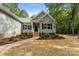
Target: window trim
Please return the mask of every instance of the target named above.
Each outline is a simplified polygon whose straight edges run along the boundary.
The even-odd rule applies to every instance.
[[[25,24],[27,25],[23,25],[23,30],[31,30],[32,28],[31,24]]]
[[[52,31],[52,23],[42,23],[42,29],[51,29]]]

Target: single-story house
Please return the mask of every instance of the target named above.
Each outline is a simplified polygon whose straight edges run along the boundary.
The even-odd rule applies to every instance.
[[[46,34],[52,33],[56,33],[56,22],[54,18],[47,13],[43,11],[42,11],[35,16],[31,18],[22,18],[18,19],[22,22],[22,33],[33,33],[33,36],[36,36],[40,34],[41,33],[48,33]]]
[[[22,33],[32,33],[34,37],[35,36],[38,36],[40,32],[41,33],[56,33],[56,22],[54,18],[52,17],[47,13],[43,11],[39,13],[39,14],[34,17],[30,18],[32,17],[28,18],[30,17],[26,18],[20,18],[14,15],[11,11],[4,7],[0,6],[0,38],[5,37],[10,37],[18,35]]]

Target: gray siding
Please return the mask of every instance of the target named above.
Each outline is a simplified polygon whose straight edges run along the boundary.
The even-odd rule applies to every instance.
[[[50,18],[46,16],[47,17],[45,17],[39,20],[41,21],[40,24],[39,32],[42,33],[42,32],[45,33],[56,33],[56,23],[52,21],[54,20],[52,19],[50,19]],[[52,29],[42,29],[42,23],[51,23],[52,25]]]
[[[42,33],[56,33],[56,27],[54,23],[50,22],[41,22],[40,25],[39,32]],[[51,23],[52,25],[52,29],[42,29],[42,23],[45,23],[43,24],[47,23]]]
[[[5,14],[1,12],[0,13],[0,34],[3,35],[5,36],[3,37],[8,37],[15,36],[19,34],[21,34],[21,23],[17,21],[11,17],[6,14]]]
[[[22,26],[22,33],[32,33],[33,31],[32,23],[23,23]],[[27,29],[23,29],[23,25],[28,25],[26,26],[31,25],[32,29],[31,27],[31,30]],[[28,27],[27,26],[27,28],[28,28]]]

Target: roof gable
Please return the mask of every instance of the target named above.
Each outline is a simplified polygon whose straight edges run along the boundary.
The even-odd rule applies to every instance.
[[[55,22],[55,20],[51,15],[47,14],[46,14],[39,19],[40,20],[46,19],[45,18],[49,21],[51,21]],[[45,21],[46,20],[44,20],[44,21]]]
[[[41,17],[45,15],[45,13],[46,12],[42,11],[36,15],[33,19],[33,20],[37,20]]]

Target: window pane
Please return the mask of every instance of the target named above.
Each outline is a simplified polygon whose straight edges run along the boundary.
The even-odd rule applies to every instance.
[[[27,29],[27,25],[23,25],[23,29]]]
[[[28,25],[28,29],[31,30],[31,25]]]
[[[46,24],[42,23],[42,29],[52,29],[52,24],[50,23],[44,23]]]
[[[52,29],[52,24],[48,24],[48,29]]]
[[[46,29],[46,24],[42,23],[42,29]]]
[[[24,28],[27,29],[27,25],[25,25]]]

